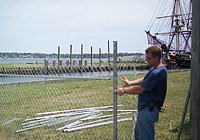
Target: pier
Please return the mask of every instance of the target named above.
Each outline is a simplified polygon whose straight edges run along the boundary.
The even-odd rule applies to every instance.
[[[109,71],[113,71],[113,67],[105,66],[77,66],[69,67],[71,66],[66,67],[65,66],[61,67],[4,67],[0,68],[0,75],[54,75],[72,73],[79,73],[94,72]],[[149,69],[148,65],[144,64],[140,64],[142,65],[122,65],[118,66],[118,71],[139,70],[145,70]]]

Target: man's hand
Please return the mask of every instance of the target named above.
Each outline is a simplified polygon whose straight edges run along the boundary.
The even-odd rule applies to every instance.
[[[115,93],[120,96],[124,94],[125,92],[124,93],[124,88],[119,88],[116,90],[114,90]]]
[[[125,84],[126,86],[130,86],[130,81],[124,76],[122,76],[121,79]]]

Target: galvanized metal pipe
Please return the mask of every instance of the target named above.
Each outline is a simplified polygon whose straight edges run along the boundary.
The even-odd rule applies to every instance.
[[[114,116],[113,123],[113,139],[116,140],[117,140],[117,96],[114,92],[116,89],[117,91],[118,83],[117,76],[118,78],[117,71],[118,71],[117,67],[118,69],[117,64],[117,41],[113,41],[113,56],[114,54],[113,59],[113,109],[114,113],[112,114],[114,114],[113,118]]]
[[[93,127],[101,126],[104,125],[111,124],[114,122],[112,121],[107,121],[109,122],[105,122],[94,124],[92,124],[84,126],[73,128],[71,128],[65,131],[68,132],[77,131],[78,130],[85,129]],[[124,118],[126,119],[121,119],[116,122],[118,122],[129,121],[133,119],[131,118]]]
[[[100,109],[111,108],[114,106],[102,106],[100,107],[94,107],[86,108],[76,109],[66,110],[58,111],[48,112],[36,113],[36,115],[45,115],[57,113],[64,113],[65,111],[65,113],[69,112],[78,111],[82,111],[94,109]],[[123,105],[119,105],[117,106],[121,106]]]

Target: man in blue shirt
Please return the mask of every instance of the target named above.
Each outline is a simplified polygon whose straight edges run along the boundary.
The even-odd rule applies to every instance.
[[[155,46],[151,46],[145,50],[146,55],[146,59],[148,63],[148,64],[151,68],[145,76],[141,78],[137,79],[133,81],[129,81],[126,77],[122,77],[122,81],[124,81],[126,85],[126,87],[120,88],[115,91],[115,93],[116,93],[120,96],[124,94],[138,94],[138,113],[136,125],[135,130],[135,136],[136,140],[154,140],[155,131],[154,130],[154,123],[158,121],[159,113],[160,110],[163,105],[165,99],[167,87],[167,70],[163,63],[162,62],[162,51],[159,47]]]

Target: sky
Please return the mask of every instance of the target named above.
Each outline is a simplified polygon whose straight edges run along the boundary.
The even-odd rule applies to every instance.
[[[81,44],[83,44],[83,53],[90,53],[92,45],[93,53],[98,53],[100,47],[102,53],[107,53],[108,39],[111,53],[113,50],[113,41],[118,41],[118,52],[125,53],[134,53],[139,52],[143,53],[148,46],[145,32],[144,32],[149,24],[159,0],[0,0],[0,52],[17,52],[24,53],[22,52],[39,53],[56,53],[59,45],[62,54],[70,53],[69,49],[71,44],[73,46],[72,53],[81,53]]]

